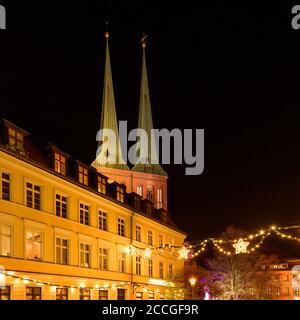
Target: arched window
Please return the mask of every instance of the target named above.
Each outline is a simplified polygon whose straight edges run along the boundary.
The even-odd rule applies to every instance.
[[[137,188],[137,194],[141,196],[143,196],[143,185],[138,185]]]
[[[163,200],[162,187],[158,187],[157,192],[157,208],[162,208],[163,204]]]
[[[151,201],[152,203],[153,201],[153,186],[151,185],[150,184],[147,188],[147,200]]]

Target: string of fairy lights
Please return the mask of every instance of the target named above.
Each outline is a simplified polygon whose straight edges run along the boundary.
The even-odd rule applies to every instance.
[[[128,254],[142,257],[149,260],[169,253],[170,254],[180,260],[194,259],[206,251],[209,245],[210,245],[220,253],[229,256],[237,254],[251,254],[260,248],[266,239],[272,235],[274,235],[282,239],[292,240],[300,243],[300,237],[287,233],[288,230],[297,229],[300,233],[300,225],[279,227],[273,226],[236,239],[207,238],[190,245],[178,246],[169,244],[165,244],[157,247],[153,246],[143,247],[139,247],[132,244],[126,250]],[[90,288],[82,285],[78,286],[69,286],[45,282],[30,278],[17,275],[13,272],[6,272],[0,269],[0,282],[3,277],[13,278],[16,281],[21,281],[25,284],[31,283],[40,286],[49,286],[55,288],[59,288],[80,289],[84,288],[89,289],[104,290],[121,288],[132,283],[126,282],[115,283],[111,285],[95,286]],[[135,284],[136,287],[151,293],[156,292],[146,287],[139,284]],[[179,296],[182,293],[178,292]]]

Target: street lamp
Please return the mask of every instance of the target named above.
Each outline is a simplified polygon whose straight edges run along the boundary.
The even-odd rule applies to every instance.
[[[192,296],[192,300],[194,300],[194,288],[196,284],[197,279],[193,276],[189,278],[189,281],[191,286]]]

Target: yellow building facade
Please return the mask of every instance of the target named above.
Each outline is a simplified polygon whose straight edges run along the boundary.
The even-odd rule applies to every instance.
[[[183,259],[179,259],[177,249],[183,246],[186,235],[172,223],[167,213],[162,209],[143,210],[149,207],[149,203],[133,193],[127,195],[125,186],[117,183],[108,183],[106,178],[91,167],[75,161],[54,146],[50,146],[45,153],[38,153],[28,138],[28,133],[7,121],[2,122],[0,154],[0,291],[0,299],[66,299],[70,300],[83,299],[165,299],[170,289],[176,293],[175,297],[181,298],[180,292],[176,290],[176,277],[183,269]]]

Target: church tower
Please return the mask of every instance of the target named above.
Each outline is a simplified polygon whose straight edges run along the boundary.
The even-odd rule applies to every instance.
[[[126,185],[127,192],[137,192],[142,198],[147,199],[153,203],[154,207],[167,210],[167,181],[168,177],[166,173],[159,164],[151,164],[150,160],[148,164],[138,163],[130,170],[127,164],[106,164],[105,154],[99,157],[91,164],[99,172],[108,177],[110,182],[114,181],[118,183],[122,183]],[[105,69],[102,106],[101,122],[100,129],[108,128],[114,131],[116,135],[118,145],[120,144],[118,131],[118,127],[114,97],[112,76],[111,71],[108,40],[109,36],[108,32],[105,33],[106,41],[106,48]],[[138,127],[146,131],[148,137],[151,137],[151,129],[153,129],[153,124],[149,90],[146,60],[146,36],[143,36],[141,43],[143,52],[142,57],[142,64],[139,111]],[[121,148],[117,148],[116,160],[123,160]],[[148,147],[148,160],[151,159],[151,142],[149,138]],[[157,151],[153,143],[152,154],[157,154]]]

